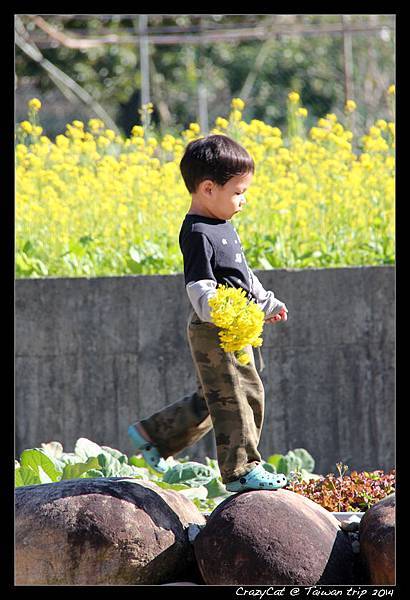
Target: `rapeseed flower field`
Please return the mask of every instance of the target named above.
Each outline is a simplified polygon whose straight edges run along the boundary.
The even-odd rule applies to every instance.
[[[190,204],[190,197],[180,176],[179,165],[186,143],[203,135],[198,124],[193,122],[177,136],[155,134],[150,124],[151,104],[141,110],[143,124],[134,126],[128,139],[118,135],[98,119],[90,119],[87,124],[76,120],[66,126],[66,131],[53,140],[44,135],[39,118],[42,103],[34,97],[28,104],[28,119],[18,124],[16,134],[16,277],[97,276],[136,274],[168,274],[182,272],[183,264],[178,242],[179,229]],[[385,93],[392,105],[392,121],[377,120],[362,137],[354,137],[350,123],[357,104],[351,100],[346,103],[343,123],[332,113],[320,118],[314,126],[306,128],[307,109],[302,106],[299,92],[288,93],[288,124],[286,135],[279,128],[256,119],[246,122],[243,118],[244,101],[233,98],[229,115],[217,118],[211,132],[229,135],[243,145],[255,159],[256,169],[244,211],[234,221],[250,266],[255,269],[323,267],[394,264],[395,131],[394,118],[394,84]]]

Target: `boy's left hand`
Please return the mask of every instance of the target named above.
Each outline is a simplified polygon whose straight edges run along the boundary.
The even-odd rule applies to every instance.
[[[288,311],[286,307],[284,307],[277,314],[265,320],[265,322],[274,323],[281,321],[286,321],[287,319],[287,315]]]

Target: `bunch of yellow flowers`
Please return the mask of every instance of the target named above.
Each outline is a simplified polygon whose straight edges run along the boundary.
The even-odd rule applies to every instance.
[[[261,335],[263,329],[265,316],[260,307],[252,300],[248,300],[246,293],[242,288],[234,288],[223,285],[218,285],[215,296],[208,301],[211,308],[210,316],[213,322],[216,326],[222,328],[218,334],[221,340],[220,344],[225,352],[234,352],[239,362],[244,365],[249,363],[250,359],[244,348],[249,345],[256,347],[261,346],[263,341]]]

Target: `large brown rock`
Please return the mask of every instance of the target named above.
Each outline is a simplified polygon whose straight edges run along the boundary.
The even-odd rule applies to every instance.
[[[348,584],[354,582],[353,569],[354,556],[347,534],[342,531],[336,518],[318,504],[285,488],[276,491],[258,490],[237,494],[228,498],[215,509],[194,541],[194,549],[200,571],[206,584],[249,585],[291,585]]]
[[[164,584],[161,585],[165,586],[188,586],[199,585],[196,583],[191,582],[187,582],[183,581],[185,582],[176,582]]]
[[[361,520],[359,530],[360,552],[360,560],[367,577],[367,583],[375,585],[395,585],[395,494],[391,494],[368,509]]]
[[[187,527],[189,523],[204,525],[206,521],[194,504],[180,493],[163,489],[150,482],[125,478],[95,478],[70,480],[54,483],[21,487],[16,489],[15,532],[15,584],[44,585],[60,585],[65,584],[86,585],[159,584],[175,580],[186,574],[191,566],[196,567],[193,551],[187,535]]]

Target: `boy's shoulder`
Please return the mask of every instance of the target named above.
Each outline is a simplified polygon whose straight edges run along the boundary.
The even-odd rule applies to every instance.
[[[211,237],[222,229],[230,229],[234,226],[228,221],[219,219],[215,219],[193,214],[187,214],[182,224],[181,229],[187,233],[194,232],[199,232]]]
[[[224,238],[232,238],[235,234],[232,224],[228,221],[215,219],[212,219],[198,215],[193,215],[187,214],[181,227],[180,234],[180,244],[190,243],[190,239],[193,243],[193,238],[199,234],[203,235],[213,247],[218,247]]]

